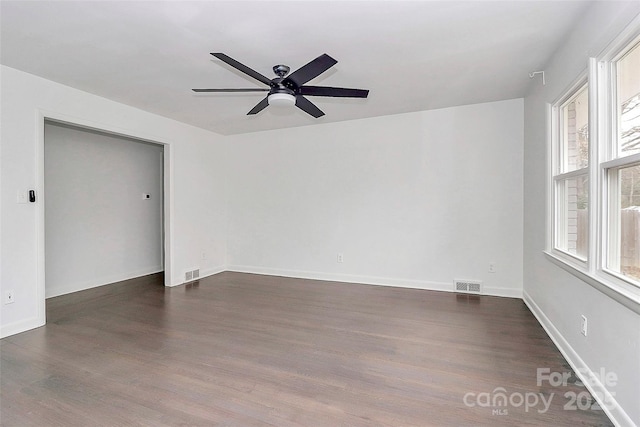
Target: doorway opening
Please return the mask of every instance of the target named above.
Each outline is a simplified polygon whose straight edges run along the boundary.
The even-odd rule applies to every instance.
[[[121,135],[49,119],[44,119],[43,149],[44,211],[43,217],[44,297],[48,298],[149,275],[162,273],[165,269],[165,176],[166,164],[164,144]]]

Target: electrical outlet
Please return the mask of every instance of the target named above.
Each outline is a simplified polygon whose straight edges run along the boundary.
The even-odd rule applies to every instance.
[[[496,267],[496,263],[494,262],[490,262],[489,265],[488,271],[491,273],[495,273],[497,268]]]
[[[588,328],[588,323],[587,319],[583,314],[581,317],[581,334],[585,336],[586,338],[587,334]]]
[[[14,296],[15,298],[14,292],[11,290],[7,290],[9,291],[5,291],[4,296],[4,304],[11,304],[15,302]]]
[[[338,253],[337,256],[337,263],[343,263],[344,261],[344,257],[343,253]]]
[[[207,254],[204,250],[201,254],[201,258],[202,260],[206,260],[207,258]]]

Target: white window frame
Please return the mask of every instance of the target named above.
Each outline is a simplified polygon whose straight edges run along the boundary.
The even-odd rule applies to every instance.
[[[590,88],[587,81],[586,72],[577,79],[563,95],[552,107],[551,126],[553,134],[552,141],[551,169],[552,173],[551,179],[552,183],[551,192],[552,196],[551,241],[551,249],[554,255],[579,268],[586,270],[589,256],[582,258],[563,249],[559,248],[559,241],[566,233],[566,222],[563,217],[565,209],[560,209],[566,202],[566,195],[559,185],[569,179],[585,176],[589,176],[589,167],[563,172],[566,161],[564,154],[566,141],[563,140],[562,133],[564,126],[561,114],[563,107],[585,88],[589,93]],[[589,207],[587,216],[590,217],[590,211]],[[589,148],[593,144],[589,143]]]
[[[619,263],[619,242],[615,243],[612,242],[620,236],[618,217],[619,207],[617,185],[617,177],[620,170],[627,167],[640,165],[640,153],[624,156],[619,156],[618,137],[619,122],[620,118],[618,108],[615,104],[617,99],[617,81],[616,63],[629,51],[640,46],[640,33],[609,50],[599,61],[598,66],[599,80],[606,94],[598,104],[598,113],[607,125],[603,127],[603,131],[600,136],[600,149],[598,154],[602,160],[599,164],[602,193],[602,212],[599,232],[601,236],[599,263],[599,272],[608,280],[627,282],[634,286],[640,288],[640,280],[634,280],[630,279],[611,268],[612,264]]]
[[[611,256],[615,256],[615,249],[611,248],[610,227],[617,227],[618,211],[612,212],[618,205],[610,197],[615,185],[610,178],[622,168],[640,164],[640,153],[618,158],[618,150],[614,142],[617,137],[617,108],[614,104],[616,90],[615,63],[640,41],[640,19],[635,19],[633,23],[596,58],[589,58],[588,68],[563,94],[553,105],[548,105],[548,118],[547,132],[549,136],[548,193],[548,225],[546,257],[557,265],[635,311],[640,308],[640,283],[609,268]],[[583,86],[588,80],[589,102],[589,164],[588,168],[589,190],[588,194],[589,246],[587,258],[583,260],[557,248],[556,241],[558,231],[556,184],[560,179],[581,175],[583,170],[558,173],[560,130],[558,122],[558,108],[577,93]]]

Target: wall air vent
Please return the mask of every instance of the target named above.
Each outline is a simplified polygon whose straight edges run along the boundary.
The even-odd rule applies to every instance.
[[[198,269],[194,269],[196,270],[188,271],[185,274],[185,282],[189,282],[193,281],[198,280],[200,275],[200,270]]]
[[[454,282],[454,291],[464,293],[481,294],[481,281],[460,280],[456,279]]]

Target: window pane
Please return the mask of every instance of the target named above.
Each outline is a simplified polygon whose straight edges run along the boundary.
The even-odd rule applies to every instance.
[[[561,107],[561,142],[560,146],[562,159],[561,169],[561,173],[588,167],[588,154],[589,150],[588,139],[588,92],[586,86],[582,89]]]
[[[618,155],[623,156],[640,153],[640,44],[638,44],[617,63],[617,80],[618,84],[617,97],[617,104],[619,117],[618,138]]]
[[[619,209],[618,217],[619,227],[619,235],[614,235],[614,243],[617,243],[618,254],[613,257],[611,268],[616,271],[635,280],[640,281],[640,165],[623,168],[617,172],[618,176],[617,185],[618,189],[617,194]]]
[[[584,260],[586,260],[588,252],[588,176],[580,176],[575,178],[561,180],[557,182],[557,205],[558,209],[557,214],[557,248]]]

